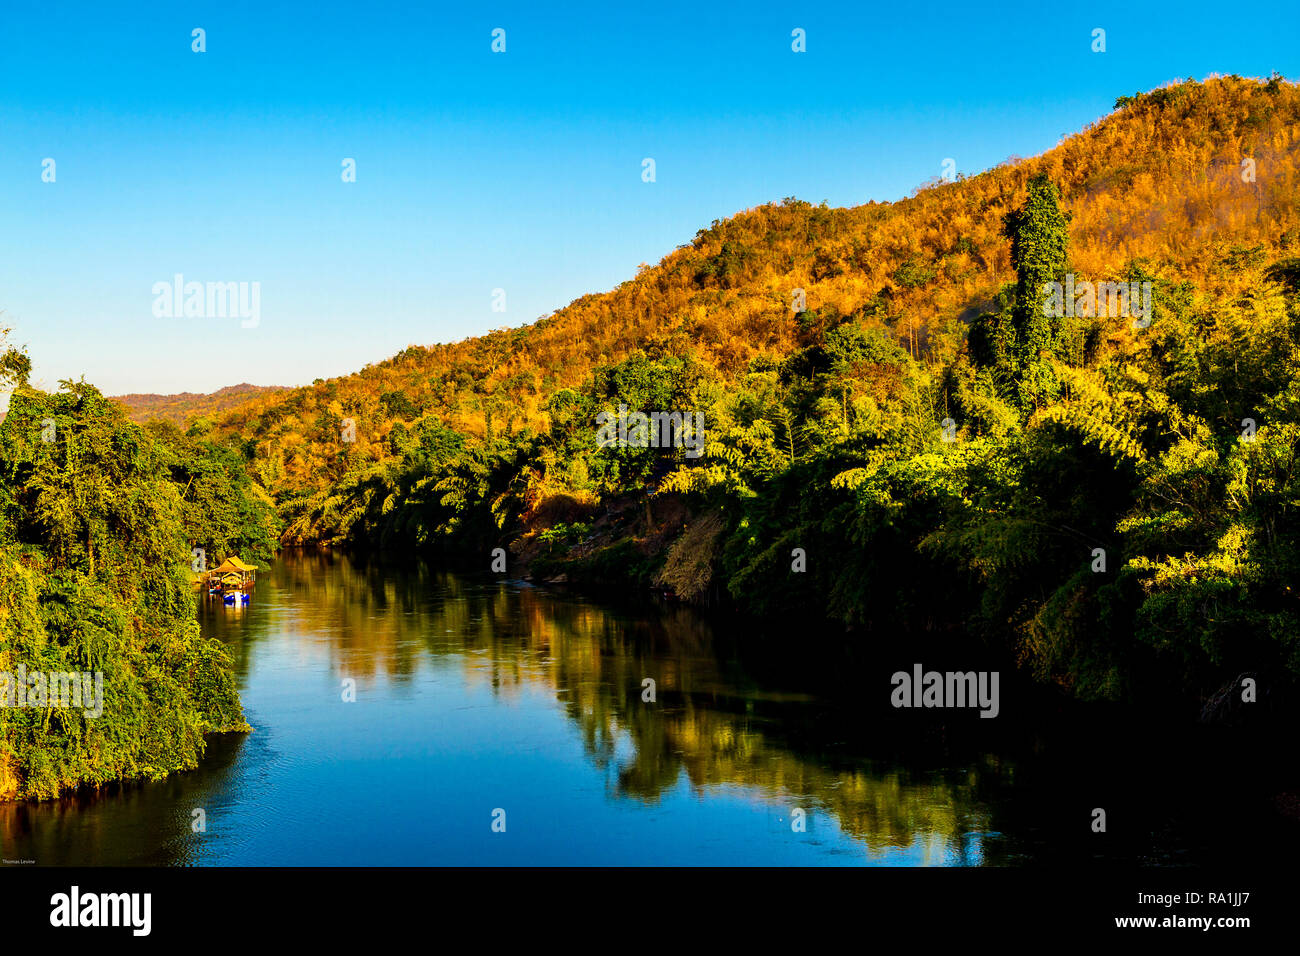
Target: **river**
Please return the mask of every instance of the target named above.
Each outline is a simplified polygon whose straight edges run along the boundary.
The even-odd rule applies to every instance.
[[[1222,841],[1197,818],[1218,797],[1187,786],[1160,761],[1133,761],[1124,786],[1097,782],[1106,759],[1038,760],[1044,745],[1031,735],[1011,745],[983,743],[975,732],[996,721],[968,720],[958,742],[932,727],[903,747],[868,716],[855,721],[853,701],[823,696],[776,652],[742,661],[745,633],[726,633],[695,609],[665,605],[620,606],[520,582],[457,576],[419,563],[359,564],[339,554],[287,553],[262,573],[248,608],[203,601],[200,625],[230,647],[251,734],[214,736],[199,769],[156,783],[116,787],[42,804],[0,806],[3,857],[44,864],[261,865],[699,864],[1000,865],[1107,856],[1155,863],[1206,859]],[[1131,819],[1140,806],[1142,824],[1109,841],[1089,828],[1091,805],[1104,799],[1112,818]]]

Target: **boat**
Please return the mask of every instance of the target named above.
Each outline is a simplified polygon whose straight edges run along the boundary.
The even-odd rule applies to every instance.
[[[238,557],[230,556],[218,567],[209,572],[208,581],[210,592],[219,592],[227,594],[234,592],[245,592],[251,590],[255,583],[257,567],[243,563]]]

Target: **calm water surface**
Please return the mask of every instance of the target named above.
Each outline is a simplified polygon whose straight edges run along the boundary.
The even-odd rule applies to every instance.
[[[508,582],[458,577],[419,565],[362,567],[339,555],[286,554],[261,575],[250,607],[236,610],[211,601],[201,608],[201,626],[230,646],[252,735],[214,736],[199,770],[163,781],[39,805],[0,807],[4,857],[46,864],[312,865],[537,864],[772,864],[973,865],[1041,860],[1046,839],[1032,808],[1041,804],[1017,759],[985,752],[903,763],[866,730],[838,731],[843,712],[799,687],[782,686],[780,662],[761,668],[761,680],[719,650],[719,637],[696,611],[684,608],[614,609],[589,599]],[[644,678],[656,681],[656,703],[642,701]],[[206,833],[192,832],[194,809],[206,811]],[[794,807],[806,812],[806,832],[791,828]],[[506,831],[492,832],[493,813],[505,810]],[[345,681],[355,681],[355,702],[344,702]],[[1159,833],[1148,842],[1161,855]]]

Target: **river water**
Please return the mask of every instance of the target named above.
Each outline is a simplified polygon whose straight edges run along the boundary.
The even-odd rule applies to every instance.
[[[1199,815],[1224,806],[1158,762],[1130,761],[1122,787],[1105,777],[1107,759],[1051,761],[1033,735],[989,744],[975,732],[997,721],[968,720],[954,744],[947,728],[929,728],[903,746],[843,696],[823,697],[779,652],[743,660],[744,634],[726,633],[694,609],[668,606],[625,607],[516,582],[462,577],[417,564],[360,565],[341,555],[287,553],[261,574],[250,606],[238,609],[205,600],[200,624],[230,647],[251,734],[213,737],[199,769],[158,783],[121,787],[37,805],[0,807],[3,858],[46,864],[296,865],[665,864],[1001,865],[1106,857],[1164,863],[1213,857],[1223,842]],[[1104,801],[1124,838],[1109,838],[1089,828],[1092,805]],[[1258,839],[1234,825],[1237,838]]]

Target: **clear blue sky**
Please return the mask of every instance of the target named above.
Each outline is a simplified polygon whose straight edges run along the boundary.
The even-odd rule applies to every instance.
[[[610,289],[720,217],[788,195],[842,206],[903,197],[953,157],[962,173],[978,172],[1012,155],[1035,155],[1109,111],[1117,95],[1210,73],[1298,76],[1300,6],[1181,3],[1153,12],[1132,3],[923,4],[795,3],[500,4],[475,11],[429,3],[147,2],[4,4],[0,17],[0,318],[30,350],[38,385],[82,375],[105,391],[208,391],[231,383],[298,384],[351,371],[412,344],[449,341],[545,315],[585,293]],[[259,281],[261,323],[154,317],[152,286],[180,272],[189,281]],[[507,53],[491,53],[491,30],[505,28]],[[340,182],[343,158],[357,161],[357,183]],[[807,53],[791,52],[791,30],[806,29]],[[206,29],[207,53],[190,51],[194,27]],[[641,182],[644,157],[656,159],[657,182]],[[1105,54],[1090,51],[1095,27],[1107,30]],[[491,311],[494,288],[506,289],[506,314]],[[46,157],[56,160],[56,183],[40,181]]]

